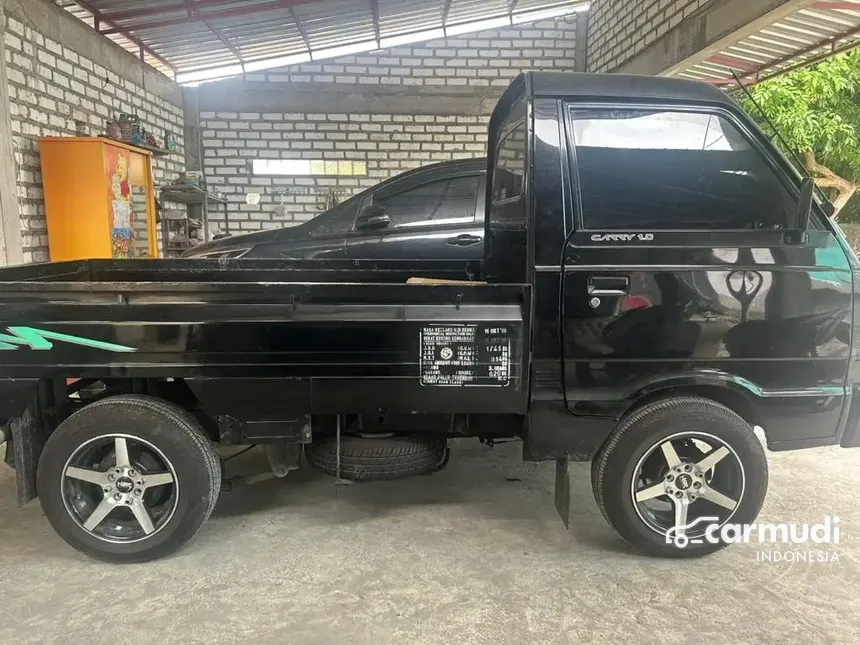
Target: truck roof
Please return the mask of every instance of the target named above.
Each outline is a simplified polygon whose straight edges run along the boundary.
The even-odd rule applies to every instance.
[[[723,91],[707,83],[664,77],[612,74],[541,72],[526,72],[530,82],[532,95],[536,97],[566,97],[604,99],[613,98],[706,102],[733,105],[731,98]]]
[[[617,100],[625,102],[659,102],[684,104],[703,103],[731,108],[737,107],[731,98],[718,88],[703,82],[663,77],[601,73],[527,71],[516,76],[505,90],[493,110],[488,127],[488,149],[490,153],[488,168],[487,185],[492,186],[495,161],[493,155],[499,141],[501,125],[516,106],[520,100],[531,101],[535,99],[570,98],[585,102],[591,100],[598,103]]]

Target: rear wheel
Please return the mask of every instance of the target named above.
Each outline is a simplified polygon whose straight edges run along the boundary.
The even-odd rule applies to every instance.
[[[131,395],[110,397],[90,404],[61,423],[47,441],[38,465],[38,489],[42,508],[57,533],[73,547],[91,556],[115,562],[138,562],[157,558],[173,552],[193,536],[213,511],[220,489],[220,462],[211,444],[194,418],[177,406],[151,397]]]
[[[729,522],[736,524],[751,523],[758,514],[765,497],[768,476],[767,461],[762,447],[749,425],[733,411],[711,400],[695,397],[674,397],[648,404],[625,419],[593,462],[592,483],[598,505],[609,523],[631,545],[649,554],[670,557],[695,557],[716,551],[726,545],[720,538],[719,527]]]

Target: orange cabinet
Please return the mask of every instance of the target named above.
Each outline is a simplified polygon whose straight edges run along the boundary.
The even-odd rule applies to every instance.
[[[126,258],[157,257],[155,209],[155,193],[153,185],[150,152],[131,145],[100,137],[46,137],[40,139],[41,162],[50,256],[51,261],[97,258]]]

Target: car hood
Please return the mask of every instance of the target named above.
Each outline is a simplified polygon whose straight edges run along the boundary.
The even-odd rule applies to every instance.
[[[190,249],[183,253],[181,257],[198,257],[205,254],[230,251],[232,250],[250,248],[263,243],[272,242],[282,234],[283,229],[273,229],[227,237],[201,244]]]

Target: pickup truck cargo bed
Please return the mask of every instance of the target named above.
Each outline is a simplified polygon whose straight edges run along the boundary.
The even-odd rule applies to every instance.
[[[389,413],[465,412],[524,412],[527,406],[522,365],[522,350],[529,296],[528,285],[383,284],[349,283],[350,269],[285,270],[277,262],[241,267],[219,266],[218,261],[175,261],[153,263],[96,261],[0,269],[0,306],[4,307],[7,345],[26,350],[1,354],[0,378],[21,379],[67,378],[142,378],[169,375],[186,380],[213,412],[237,413],[230,391],[240,388],[246,398],[255,391],[246,379],[279,379],[279,384],[267,391],[274,399],[261,403],[249,401],[240,407],[290,415],[384,410]],[[439,374],[426,353],[459,330],[471,335],[479,354],[464,358],[460,376]],[[30,351],[20,338],[23,325],[44,342],[29,349],[50,346],[51,351]],[[0,400],[0,416],[21,415],[20,399]],[[487,351],[495,341],[505,344],[506,350]],[[465,387],[443,388],[446,378]],[[289,276],[290,282],[265,280]],[[490,376],[490,368],[499,368],[498,376]]]

